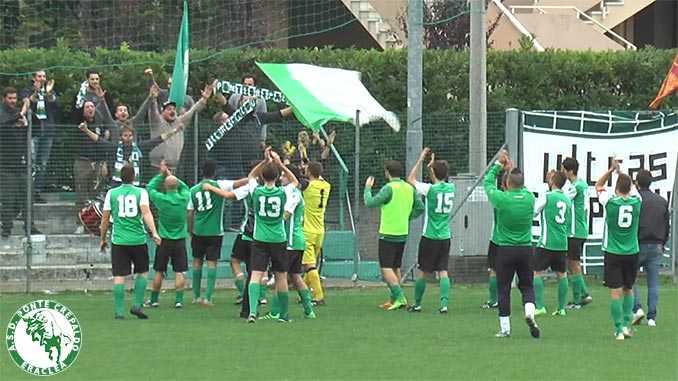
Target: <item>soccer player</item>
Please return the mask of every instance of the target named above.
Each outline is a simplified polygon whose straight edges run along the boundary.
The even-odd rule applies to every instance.
[[[287,200],[285,206],[284,221],[285,219],[285,232],[287,236],[287,258],[288,264],[287,271],[292,282],[297,290],[302,302],[305,318],[315,319],[316,315],[313,309],[310,291],[302,279],[301,275],[302,269],[302,256],[306,246],[305,238],[303,230],[305,203],[301,192],[298,187],[289,187],[290,181],[288,177],[283,173],[280,178],[281,184],[287,193]],[[280,319],[280,306],[277,297],[274,297],[269,313],[258,319]],[[287,167],[294,175],[297,179],[301,177],[301,173],[296,166],[288,165]]]
[[[613,156],[610,168],[599,178],[595,185],[599,201],[604,208],[605,220],[602,247],[604,254],[604,282],[610,291],[610,309],[615,328],[615,340],[623,340],[632,336],[630,330],[632,310],[634,303],[633,288],[636,277],[639,252],[638,234],[641,208],[641,199],[635,191],[632,195],[632,179],[626,174],[620,172],[618,162]],[[614,195],[609,195],[605,188],[606,183],[614,171],[617,171],[618,177],[616,182]]]
[[[409,174],[408,182],[415,187],[417,194],[425,197],[424,222],[422,237],[419,245],[418,258],[419,271],[415,286],[415,303],[407,308],[412,312],[421,312],[421,305],[426,286],[426,275],[437,271],[439,277],[440,291],[440,302],[439,313],[447,313],[451,286],[448,274],[448,269],[451,233],[450,228],[450,221],[455,195],[455,185],[445,181],[449,168],[448,163],[443,160],[436,160],[434,152],[430,156],[430,161],[427,167],[432,183],[419,182],[416,178],[423,161],[430,152],[430,148],[425,148]]]
[[[489,299],[480,306],[484,309],[489,309],[498,308],[497,276],[496,273],[496,259],[497,245],[495,242],[495,237],[497,234],[496,208],[493,208],[493,225],[488,247],[487,258],[489,276],[488,289]],[[505,179],[505,174],[501,170],[497,176],[499,178],[498,185],[498,189],[502,190],[506,190]]]
[[[111,217],[115,227],[112,232],[111,242],[112,271],[114,278],[113,292],[115,304],[115,319],[124,319],[125,277],[131,274],[131,264],[134,263],[134,271],[137,275],[135,283],[135,301],[129,312],[141,319],[149,318],[142,310],[143,298],[146,290],[149,262],[148,250],[146,242],[146,231],[144,227],[144,221],[149,229],[156,245],[160,245],[162,241],[156,230],[153,218],[149,208],[149,198],[146,190],[132,185],[135,175],[134,167],[130,164],[126,164],[120,169],[122,185],[108,191],[105,197],[100,232],[100,249],[103,253],[108,245],[106,237]]]
[[[365,184],[364,197],[364,202],[367,207],[381,207],[381,217],[379,231],[378,254],[382,277],[390,289],[390,300],[379,307],[395,310],[406,306],[407,302],[400,284],[399,270],[402,264],[402,258],[409,228],[409,220],[417,217],[422,214],[424,207],[422,200],[417,196],[416,191],[412,186],[400,178],[403,170],[402,165],[397,161],[389,161],[385,167],[385,175],[387,182],[380,190],[376,196],[372,196],[372,188],[375,180],[373,176],[368,177]]]
[[[212,297],[215,288],[217,269],[217,262],[220,256],[223,239],[223,211],[225,203],[223,197],[214,197],[212,192],[203,188],[204,183],[228,191],[234,191],[237,187],[236,182],[228,180],[214,180],[217,173],[217,165],[213,160],[208,160],[203,163],[202,172],[203,180],[190,189],[190,199],[187,207],[188,211],[188,229],[191,236],[191,244],[193,260],[193,287],[194,297],[193,304],[199,304],[209,307],[213,306]],[[206,258],[208,266],[206,290],[204,300],[201,295],[202,266]],[[240,199],[246,195],[242,191],[234,194],[229,198]]]
[[[265,185],[260,185],[254,180],[250,180],[250,190],[254,203],[255,220],[251,256],[251,280],[248,286],[249,290],[249,300],[250,314],[246,322],[255,323],[257,319],[258,298],[261,279],[268,269],[269,261],[275,276],[275,284],[276,296],[280,307],[279,322],[288,322],[289,296],[287,278],[287,267],[286,236],[284,228],[284,207],[288,198],[285,189],[276,185],[281,169],[289,181],[287,187],[292,188],[298,186],[298,181],[294,175],[282,162],[276,152],[268,151],[269,161],[261,167],[261,176]]]
[[[524,176],[518,168],[510,168],[510,161],[506,151],[502,150],[498,160],[492,167],[484,180],[484,187],[487,194],[496,211],[497,233],[495,237],[497,245],[496,268],[498,284],[498,303],[500,326],[501,331],[494,336],[501,338],[511,338],[510,314],[511,310],[510,298],[511,288],[511,283],[516,273],[519,279],[518,287],[522,295],[526,322],[530,329],[530,334],[535,338],[540,338],[540,330],[534,318],[535,308],[535,298],[533,284],[533,272],[531,267],[532,247],[532,236],[531,231],[535,200],[534,196],[524,185]],[[496,185],[496,177],[501,167],[504,167],[507,173],[507,191],[500,191]]]
[[[589,228],[588,217],[588,200],[586,196],[588,186],[586,182],[578,177],[578,172],[579,164],[577,160],[569,157],[562,161],[561,169],[566,175],[568,179],[567,185],[562,189],[572,202],[571,223],[571,229],[568,244],[567,265],[570,271],[573,297],[573,301],[568,304],[567,308],[580,309],[582,305],[590,303],[592,299],[588,292],[581,268],[581,257],[585,241],[588,236]]]
[[[188,269],[186,248],[187,226],[187,206],[190,198],[189,187],[181,180],[172,175],[163,161],[160,168],[160,172],[148,183],[147,188],[151,201],[155,204],[159,214],[159,234],[162,239],[162,243],[157,249],[154,264],[155,276],[152,285],[153,289],[149,300],[143,306],[148,307],[159,307],[159,295],[164,275],[171,260],[173,270],[175,274],[175,298],[174,307],[180,309],[183,305],[184,285],[185,281],[184,274]],[[160,191],[160,186],[164,182],[165,192]]]
[[[306,243],[306,247],[303,254],[302,263],[305,272],[304,281],[308,288],[313,289],[314,295],[313,301],[314,305],[322,306],[326,304],[318,270],[316,268],[321,249],[323,244],[325,231],[324,220],[327,203],[330,195],[331,184],[322,178],[323,168],[322,163],[316,162],[310,162],[306,170],[309,181],[308,185],[303,192],[304,201],[305,205],[304,210],[304,217],[303,230]]]
[[[555,316],[566,316],[565,307],[567,299],[568,283],[566,271],[567,248],[570,223],[571,200],[563,193],[562,188],[566,183],[566,175],[560,171],[551,171],[548,176],[549,191],[535,201],[534,216],[540,215],[540,226],[541,232],[534,258],[534,288],[536,300],[536,316],[543,315],[548,312],[543,303],[544,284],[540,273],[550,268],[558,274],[558,302],[557,307],[553,314]]]

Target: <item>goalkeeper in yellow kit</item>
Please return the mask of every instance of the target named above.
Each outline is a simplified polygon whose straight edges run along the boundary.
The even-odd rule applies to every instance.
[[[303,192],[303,196],[305,204],[304,221],[303,229],[306,242],[306,248],[303,254],[302,262],[305,272],[304,281],[307,286],[314,291],[313,305],[325,305],[324,295],[320,281],[320,276],[316,267],[318,259],[323,243],[325,230],[324,221],[325,212],[330,193],[331,186],[329,182],[325,181],[322,177],[323,168],[321,163],[315,162],[310,162],[306,170],[309,181],[308,185]]]

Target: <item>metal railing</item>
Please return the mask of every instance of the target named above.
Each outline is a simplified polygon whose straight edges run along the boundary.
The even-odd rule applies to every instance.
[[[550,6],[528,5],[518,5],[514,6],[509,6],[511,10],[511,13],[515,13],[515,10],[520,9],[530,9],[539,11],[540,14],[547,14],[546,10],[572,10],[576,12],[577,18],[585,22],[589,22],[603,30],[605,34],[609,34],[613,40],[624,47],[628,50],[637,50],[637,47],[632,43],[611,29],[600,23],[585,12],[574,6]]]

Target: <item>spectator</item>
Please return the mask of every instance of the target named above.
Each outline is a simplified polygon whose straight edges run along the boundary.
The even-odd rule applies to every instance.
[[[254,146],[257,144],[249,144],[256,142],[257,136],[259,146],[262,152],[266,148],[267,128],[266,123],[262,121],[260,126],[253,115],[248,115],[242,122],[244,128],[239,129],[243,134],[244,139],[240,140],[247,146]],[[233,94],[228,98],[228,103],[234,110],[239,108],[249,100],[254,99],[256,103],[255,110],[256,113],[267,113],[267,106],[265,100],[256,97],[239,94]],[[255,76],[251,74],[245,74],[242,80],[243,84],[254,87],[258,84]],[[260,152],[253,152],[245,162],[248,163],[259,158]]]
[[[160,106],[168,101],[171,87],[172,83],[172,76],[168,76],[166,84],[167,84],[167,89],[159,89],[158,101],[158,105]],[[179,108],[178,112],[180,116],[184,115],[186,112],[186,110],[189,110],[194,106],[195,102],[191,96],[186,95],[184,99],[184,105]],[[148,78],[149,86],[152,86],[153,84],[157,84],[153,75],[153,70],[149,68],[144,71],[144,73]],[[162,111],[159,107],[159,111],[162,112]]]
[[[21,95],[23,102],[22,114],[27,115],[29,106],[32,111],[32,118],[33,122],[32,133],[32,137],[33,151],[37,168],[35,176],[35,203],[45,203],[40,195],[44,182],[44,173],[50,157],[55,135],[55,115],[59,107],[59,100],[54,88],[54,80],[47,81],[45,70],[40,69],[33,72],[33,81],[31,86],[27,87],[22,90]]]
[[[669,219],[668,202],[660,196],[649,189],[653,179],[651,172],[643,169],[638,172],[636,179],[636,185],[642,200],[641,205],[638,238],[640,251],[637,268],[643,267],[646,274],[648,290],[647,299],[647,323],[651,328],[656,326],[657,307],[659,296],[659,273],[663,257],[663,248],[668,239],[669,231]],[[632,319],[633,326],[639,324],[645,316],[642,306],[642,299],[634,282],[634,313]]]
[[[71,122],[77,125],[83,122],[83,108],[86,101],[90,101],[94,104],[96,112],[96,120],[105,122],[109,126],[113,126],[113,119],[110,111],[114,105],[111,95],[102,89],[100,82],[100,73],[95,69],[88,69],[86,72],[86,80],[81,83],[79,90],[74,97],[71,109]],[[103,107],[100,103],[105,103],[105,107]]]
[[[329,135],[327,144],[320,136],[319,132],[313,132],[312,135],[313,139],[311,140],[306,130],[301,130],[298,134],[297,146],[293,153],[293,162],[298,166],[303,168],[310,161],[314,161],[319,162],[328,158],[330,154],[330,148],[333,144],[336,136],[336,131],[332,131]]]
[[[171,101],[164,102],[161,109],[162,113],[158,111],[156,99],[152,99],[149,108],[149,120],[152,138],[171,131],[180,124],[187,126],[190,125],[193,115],[197,112],[205,108],[207,100],[210,98],[213,92],[213,85],[207,84],[201,94],[201,99],[183,115],[177,117],[176,103]],[[183,131],[163,145],[157,147],[150,152],[151,165],[159,168],[164,159],[171,170],[176,170],[184,145],[184,136]]]
[[[75,155],[74,172],[76,199],[76,206],[80,207],[88,200],[95,196],[95,191],[103,190],[103,184],[96,180],[107,175],[107,171],[104,164],[105,154],[97,149],[96,144],[78,130],[74,128],[72,138]],[[106,125],[95,119],[96,111],[95,104],[91,101],[85,101],[83,105],[81,118],[93,132],[100,137],[104,137]],[[80,233],[81,227],[76,233]]]
[[[26,195],[25,191],[26,181],[28,147],[27,140],[27,124],[26,119],[17,106],[17,90],[11,87],[3,89],[2,98],[2,106],[0,110],[0,174],[2,178],[1,203],[0,215],[2,223],[2,238],[7,238],[11,233],[14,219],[21,210],[26,210]],[[31,234],[41,234],[35,227],[31,226]]]

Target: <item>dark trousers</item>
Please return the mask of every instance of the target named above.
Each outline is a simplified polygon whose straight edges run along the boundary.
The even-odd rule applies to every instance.
[[[242,302],[241,307],[240,318],[247,318],[250,313],[250,309],[248,299],[249,301],[249,283],[250,285],[252,271],[250,271],[251,250],[247,250],[245,255],[244,262],[246,266],[247,270],[247,275],[243,295],[243,304]]]
[[[511,285],[514,275],[517,274],[519,279],[518,287],[522,295],[522,303],[535,302],[535,295],[533,285],[533,268],[531,263],[533,256],[533,248],[530,246],[499,246],[497,250],[496,261],[496,269],[498,288],[498,302],[499,316],[510,316],[511,310]]]
[[[26,202],[26,173],[22,172],[14,173],[4,172],[0,174],[2,178],[0,194],[0,202],[2,206],[0,210],[0,216],[3,231],[11,231],[13,226],[13,221],[22,210],[25,218],[27,213]]]

